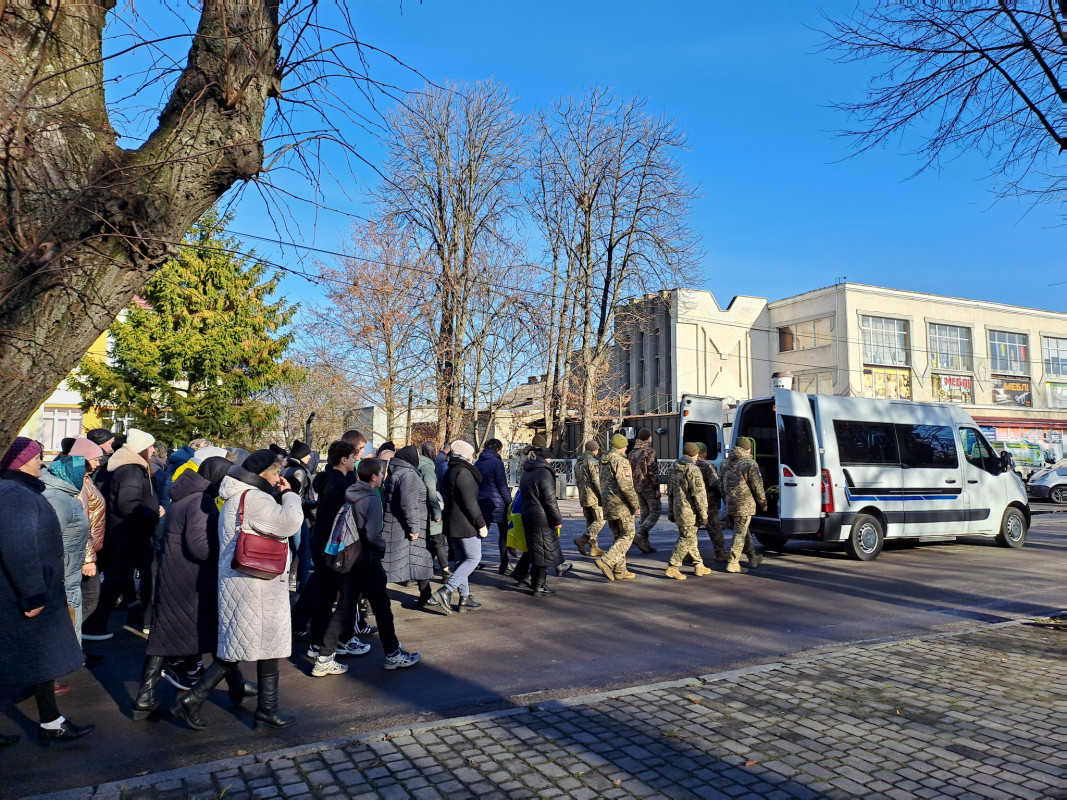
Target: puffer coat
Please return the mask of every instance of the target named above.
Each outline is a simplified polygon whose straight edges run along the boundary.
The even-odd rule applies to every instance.
[[[433,576],[432,557],[422,537],[426,536],[427,526],[427,487],[420,472],[412,465],[401,459],[395,458],[391,461],[389,474],[382,488],[383,513],[384,525],[383,534],[386,544],[386,552],[383,558],[383,565],[389,582],[401,583],[413,580],[430,580]],[[408,537],[412,533],[418,534],[419,538],[413,540]]]
[[[478,490],[478,503],[487,523],[503,521],[511,501],[511,492],[507,482],[506,470],[500,454],[487,448],[483,450],[475,464],[482,477]]]
[[[444,532],[452,538],[471,538],[477,536],[480,529],[493,521],[485,518],[479,502],[479,488],[484,476],[474,465],[454,454],[450,459],[449,466],[441,485],[444,498]]]
[[[63,543],[59,522],[53,509],[42,495],[44,484],[38,479],[18,471],[4,471],[0,478],[0,556],[0,684],[24,687],[63,676],[81,667],[83,656],[68,610],[63,578]],[[42,611],[32,618],[25,617],[25,612],[42,607]]]
[[[219,495],[224,501],[219,520],[219,599],[218,656],[227,661],[253,661],[288,657],[291,652],[291,618],[288,587],[288,568],[273,579],[266,580],[245,575],[231,567],[237,540],[237,516],[241,496],[245,491],[245,525],[255,531],[281,539],[289,539],[299,531],[304,518],[300,496],[295,492],[286,490],[278,501],[272,494],[272,487],[260,476],[235,465],[220,484]]]
[[[519,488],[521,495],[521,515],[531,562],[535,567],[552,567],[564,563],[557,527],[563,522],[558,508],[556,494],[556,477],[550,465],[541,456],[534,456],[524,462]]]

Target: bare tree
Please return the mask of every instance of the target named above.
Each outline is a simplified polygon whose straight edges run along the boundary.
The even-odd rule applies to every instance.
[[[553,291],[563,292],[556,301],[567,329],[554,343],[546,402],[554,406],[548,413],[553,425],[560,426],[571,390],[571,375],[592,376],[605,375],[616,307],[625,296],[691,278],[697,252],[695,235],[689,225],[690,204],[695,195],[676,158],[687,142],[673,120],[648,113],[641,98],[618,100],[609,91],[593,86],[580,98],[562,98],[538,117],[535,214],[549,248]],[[597,380],[581,380],[578,407],[584,440],[592,435],[598,388]],[[552,431],[558,442],[559,427]]]
[[[878,3],[843,20],[826,18],[825,47],[845,62],[876,60],[887,66],[870,80],[870,91],[863,101],[836,104],[859,124],[843,133],[854,140],[859,153],[889,144],[913,133],[923,138],[915,153],[920,159],[919,172],[939,165],[944,158],[972,149],[981,152],[1004,180],[996,190],[998,194],[1036,193],[1041,200],[1063,196],[1063,175],[1045,172],[1067,145],[1064,109],[1067,94],[1061,80],[1067,20],[1063,4],[1048,0],[1024,3],[988,0],[963,3]],[[1025,180],[1034,171],[1036,186]]]
[[[374,85],[365,74],[367,46],[358,41],[345,4],[323,25],[316,0],[298,0],[282,9],[278,0],[205,0],[197,4],[165,4],[176,22],[165,35],[131,34],[118,56],[138,50],[143,60],[131,91],[127,82],[105,86],[104,32],[116,0],[0,0],[0,375],[8,388],[0,438],[7,442],[149,278],[176,249],[189,226],[233,186],[252,181],[267,196],[285,195],[271,180],[271,172],[295,169],[306,175],[315,202],[320,170],[318,151],[331,144],[351,154],[352,125],[367,125],[350,98],[338,101],[342,83],[350,94],[367,94]],[[139,138],[128,148],[112,122],[129,118],[154,93],[163,99],[144,116],[157,118],[148,130],[124,133]],[[188,42],[185,60],[158,55],[163,47]],[[133,26],[138,17],[132,5],[122,11],[121,23]]]
[[[438,443],[452,437],[461,427],[461,400],[475,298],[484,294],[486,282],[482,273],[488,255],[506,245],[514,234],[509,226],[516,208],[517,186],[522,176],[523,120],[515,109],[515,102],[503,86],[492,82],[463,86],[429,87],[397,108],[387,119],[385,178],[381,193],[382,208],[412,226],[433,272],[428,282],[433,291],[435,322],[433,336],[437,402],[439,410]]]
[[[314,412],[316,416],[312,426],[312,440],[306,443],[321,453],[324,459],[329,444],[341,435],[345,424],[344,413],[351,402],[352,395],[346,375],[308,353],[298,353],[291,359],[300,372],[290,379],[264,392],[261,399],[277,410],[278,414],[273,427],[274,436],[256,444],[266,445],[269,441],[281,441],[287,446],[297,439],[304,439],[306,419]]]

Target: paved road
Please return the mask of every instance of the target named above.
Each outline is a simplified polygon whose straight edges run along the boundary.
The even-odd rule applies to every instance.
[[[1065,604],[1067,578],[1062,567],[1067,546],[1067,516],[1037,516],[1026,548],[1010,551],[987,541],[888,548],[877,561],[861,565],[824,546],[792,547],[747,575],[735,576],[720,572],[679,584],[662,577],[674,526],[660,525],[652,536],[661,552],[631,559],[638,581],[607,584],[589,561],[578,559],[574,573],[554,582],[560,593],[552,599],[534,599],[490,571],[478,573],[476,595],[485,607],[477,613],[449,617],[410,609],[398,610],[398,629],[406,647],[423,652],[425,662],[406,672],[384,672],[378,645],[344,676],[312,680],[308,661],[296,656],[282,668],[283,707],[298,714],[300,724],[284,732],[254,736],[249,711],[231,715],[220,696],[205,710],[210,729],[194,734],[171,721],[132,723],[127,716],[143,653],[143,641],[126,632],[97,647],[107,655],[104,664],[74,674],[60,708],[74,721],[98,723],[95,734],[69,746],[46,751],[24,742],[0,754],[0,795],[11,797],[103,782],[245,753],[261,752],[394,726],[620,688],[773,660],[801,651],[1050,614]],[[33,735],[32,703],[0,710],[0,731]],[[580,522],[568,521],[563,532],[566,545],[579,530]],[[410,600],[412,589],[397,593]]]

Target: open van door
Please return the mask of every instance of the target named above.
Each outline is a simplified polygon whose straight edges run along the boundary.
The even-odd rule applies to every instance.
[[[708,450],[707,459],[717,463],[721,461],[723,450],[723,399],[700,395],[686,395],[681,396],[680,409],[678,453],[682,453],[684,444],[691,441],[704,443]]]
[[[774,395],[779,451],[779,477],[780,529],[783,536],[815,534],[820,529],[822,509],[822,480],[819,456],[815,433],[814,414],[807,395],[784,389],[776,389]]]

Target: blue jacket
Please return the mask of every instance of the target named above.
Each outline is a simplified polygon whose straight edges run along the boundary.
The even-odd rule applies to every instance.
[[[160,504],[165,508],[169,508],[171,501],[171,490],[175,471],[182,465],[191,460],[196,451],[188,444],[168,455],[166,469],[158,479],[156,486]]]
[[[491,517],[491,521],[496,521],[503,518],[511,499],[511,492],[507,482],[506,472],[501,455],[491,449],[484,449],[475,464],[483,479],[478,492],[478,501],[484,515]]]

